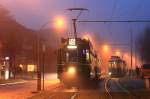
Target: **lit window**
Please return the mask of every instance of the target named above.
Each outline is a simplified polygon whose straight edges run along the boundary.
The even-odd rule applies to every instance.
[[[89,54],[89,50],[86,50],[86,60],[89,61],[89,57],[90,59],[89,55],[90,56]]]
[[[35,71],[35,65],[26,65],[28,66],[27,70],[28,72],[32,72]]]
[[[86,54],[85,50],[83,48],[83,54]]]

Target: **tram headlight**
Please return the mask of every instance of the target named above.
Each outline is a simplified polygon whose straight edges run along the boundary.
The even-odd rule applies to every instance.
[[[76,71],[75,67],[69,67],[68,69],[68,73],[71,74],[75,74]]]
[[[112,73],[111,72],[108,73],[111,77]]]
[[[67,48],[70,49],[77,49],[77,46],[75,44],[74,46],[68,45]]]

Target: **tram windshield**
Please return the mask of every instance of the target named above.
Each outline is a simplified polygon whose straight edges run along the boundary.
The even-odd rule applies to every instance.
[[[66,58],[67,62],[77,62],[77,51],[75,50],[69,50],[66,54]]]

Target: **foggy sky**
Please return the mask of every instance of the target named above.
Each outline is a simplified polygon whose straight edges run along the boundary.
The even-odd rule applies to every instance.
[[[91,11],[90,12],[86,12],[81,15],[80,20],[86,20],[84,19],[91,20],[120,20],[141,19],[150,19],[150,10],[149,12],[150,6],[150,0],[0,0],[0,4],[4,6],[9,10],[10,10],[12,16],[19,22],[29,28],[37,29],[41,28],[39,27],[46,22],[50,21],[51,22],[57,16],[66,16],[66,20],[67,20],[69,24],[71,19],[71,14],[65,9],[72,7],[83,7],[87,8]],[[78,30],[79,34],[90,33],[95,34],[99,36],[99,38],[104,38],[106,42],[114,42],[129,43],[129,37],[130,37],[129,33],[132,31],[134,34],[134,39],[138,33],[141,33],[144,28],[145,27],[149,25],[148,23],[107,23],[91,23],[81,23],[79,24],[78,25]],[[68,32],[71,32],[71,28],[72,27],[68,26]]]

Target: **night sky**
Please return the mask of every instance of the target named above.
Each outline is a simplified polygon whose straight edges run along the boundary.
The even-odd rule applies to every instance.
[[[68,21],[68,27],[67,32],[71,32],[71,28],[69,24],[71,24],[70,19],[71,21],[71,13],[65,10],[72,7],[82,7],[87,8],[91,11],[87,12],[84,12],[81,16],[79,20],[128,20],[139,19],[146,20],[150,19],[150,10],[149,12],[150,6],[150,0],[0,0],[0,4],[7,8],[9,10],[10,10],[12,16],[19,22],[29,28],[35,29],[39,29],[41,25],[48,21],[52,22],[56,16],[61,16],[65,17],[66,21]],[[149,26],[149,23],[81,23],[79,24],[78,25],[78,33],[82,35],[83,34],[88,33],[96,35],[97,39],[103,38],[104,42],[125,43],[129,43],[129,35],[130,31],[132,31],[135,39],[137,35],[138,34],[142,32],[144,28]]]

